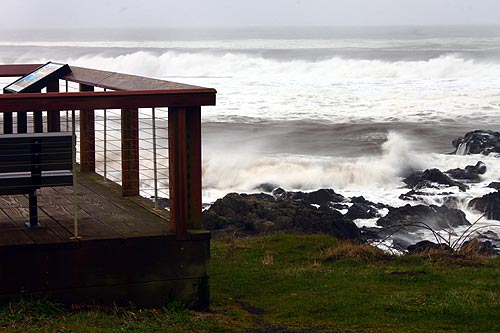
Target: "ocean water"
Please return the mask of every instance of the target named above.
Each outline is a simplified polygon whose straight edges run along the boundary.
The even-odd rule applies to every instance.
[[[479,160],[486,163],[488,170],[479,184],[475,184],[467,193],[456,193],[470,221],[477,219],[480,215],[465,208],[471,198],[493,191],[484,186],[500,178],[500,157],[450,155],[452,140],[474,129],[500,130],[500,27],[457,26],[452,27],[250,28],[243,29],[94,31],[22,31],[2,32],[0,39],[0,63],[39,63],[51,60],[99,69],[142,75],[214,88],[218,91],[216,107],[203,107],[203,200],[208,203],[230,192],[256,192],[261,184],[268,183],[291,190],[314,190],[320,188],[331,188],[345,196],[364,195],[368,200],[399,206],[408,203],[397,198],[403,192],[401,177],[409,170],[431,168],[449,169],[474,164]],[[429,197],[426,203],[440,203],[440,197]],[[369,225],[374,221],[357,221],[361,225]],[[485,225],[499,222],[482,220]]]

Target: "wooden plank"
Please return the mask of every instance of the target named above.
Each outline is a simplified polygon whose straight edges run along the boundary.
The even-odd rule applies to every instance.
[[[51,216],[54,220],[67,229],[69,233],[74,233],[74,211],[73,196],[68,196],[66,191],[60,191],[62,187],[55,187],[53,188],[44,188],[43,195],[40,201],[39,206],[46,214]],[[95,239],[124,238],[120,233],[96,219],[89,213],[81,209],[77,209],[78,224],[79,236],[86,240]],[[87,194],[79,190],[77,197]],[[78,185],[76,189],[80,189]]]
[[[123,109],[121,113],[121,145],[122,179],[122,196],[138,196],[140,188],[139,177],[139,136],[138,109]]]
[[[0,112],[67,110],[98,109],[146,108],[159,107],[177,107],[199,105],[215,105],[215,98],[216,90],[205,88],[204,89],[178,90],[125,91],[88,92],[48,93],[40,94],[36,93],[24,94],[6,94],[0,95]]]
[[[79,196],[79,204],[80,208],[88,212],[95,218],[117,231],[125,237],[131,237],[153,235],[164,235],[169,233],[169,227],[162,218],[139,206],[132,201],[124,197],[117,195],[113,196],[105,187],[90,183],[86,183],[80,178],[79,186],[87,188],[88,192],[93,194],[80,198]],[[111,198],[112,198],[99,212],[99,207],[104,198]]]
[[[85,108],[80,110],[80,172],[95,172],[95,113],[93,109]],[[88,85],[80,84],[80,91],[88,92],[94,90],[94,87]]]
[[[91,69],[74,66],[70,66],[72,72],[64,77],[64,79],[69,81],[97,86],[100,87],[113,90],[173,90],[198,89],[202,87],[179,83],[145,77]]]
[[[32,244],[33,242],[29,236],[21,229],[14,223],[12,221],[1,209],[0,212],[0,245],[3,246],[17,245]]]
[[[39,67],[43,65],[41,64],[12,64],[10,65],[0,65],[0,77],[20,77],[25,75],[33,71]]]

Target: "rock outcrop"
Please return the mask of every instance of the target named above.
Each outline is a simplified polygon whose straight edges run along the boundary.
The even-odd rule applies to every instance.
[[[311,233],[323,233],[344,239],[360,239],[360,231],[352,221],[348,220],[339,212],[325,205],[317,208],[303,201],[287,199],[276,200],[273,196],[264,194],[250,195],[231,193],[218,200],[207,210],[203,211],[203,222],[206,229],[211,230],[223,230],[227,233],[232,232],[247,235],[253,235],[268,232],[285,231]]]
[[[453,146],[455,147],[454,153],[458,155],[479,154],[488,155],[492,153],[500,153],[500,132],[496,132],[488,130],[474,130],[476,131],[469,132],[464,135],[464,137],[458,138],[452,141]]]
[[[449,208],[445,206],[440,206],[432,205],[428,206],[424,205],[420,205],[412,206],[408,204],[402,207],[390,209],[387,215],[377,220],[376,224],[381,227],[394,229],[395,230],[404,226],[403,230],[410,231],[416,231],[428,228],[435,230],[441,230],[450,228],[454,228],[459,226],[470,225],[464,214],[461,210]]]
[[[484,174],[487,170],[486,166],[483,162],[479,161],[474,166],[470,165],[467,166],[463,169],[457,168],[446,171],[446,175],[447,174],[454,179],[466,180],[472,182],[480,182],[480,175]]]
[[[492,219],[500,221],[500,191],[487,194],[482,197],[472,199],[469,203],[469,207],[483,213],[487,219]]]

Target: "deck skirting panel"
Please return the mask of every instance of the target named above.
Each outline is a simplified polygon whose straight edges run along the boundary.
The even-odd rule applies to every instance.
[[[190,307],[199,309],[207,307],[209,303],[209,292],[207,266],[210,255],[210,236],[207,232],[203,238],[198,235],[195,239],[179,241],[172,235],[143,237],[71,241],[54,244],[32,244],[0,247],[0,302],[9,302],[21,297],[45,297],[69,304],[128,304],[132,303],[138,306],[161,306],[172,300],[180,300]]]

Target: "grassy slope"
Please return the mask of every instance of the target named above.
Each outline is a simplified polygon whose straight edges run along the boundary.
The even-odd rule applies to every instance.
[[[211,283],[213,303],[209,313],[193,313],[177,308],[153,310],[127,309],[90,309],[70,312],[45,302],[19,303],[0,311],[0,331],[91,332],[213,332],[219,331],[276,332],[500,332],[500,258],[481,261],[458,258],[451,259],[437,254],[423,257],[413,256],[389,258],[374,250],[347,245],[327,236],[315,235],[289,235],[283,234],[239,240],[217,240],[212,243]]]

